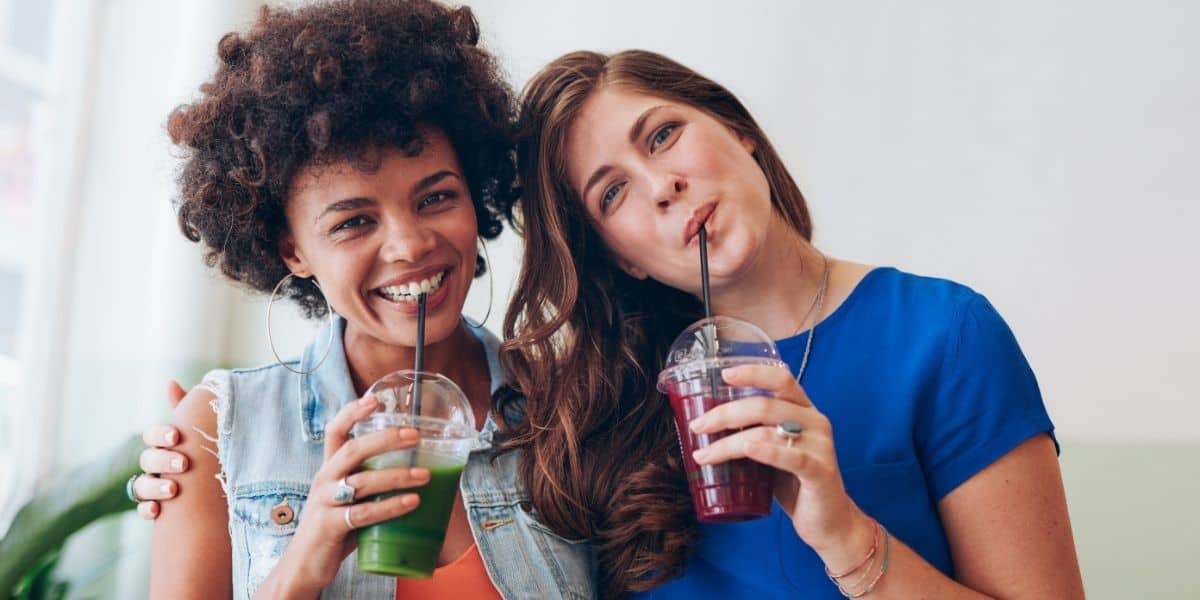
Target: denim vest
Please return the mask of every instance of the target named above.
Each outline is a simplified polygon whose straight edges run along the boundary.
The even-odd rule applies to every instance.
[[[347,402],[355,399],[342,342],[345,322],[336,319],[332,345],[324,362],[310,374],[298,375],[277,364],[254,369],[211,372],[202,384],[217,394],[218,448],[229,511],[234,599],[250,598],[276,564],[301,521],[311,481],[323,462],[324,424]],[[504,599],[594,598],[595,561],[587,542],[560,538],[534,519],[528,494],[518,483],[516,452],[507,452],[494,461],[495,449],[484,449],[471,453],[459,484],[472,533],[492,583]],[[359,572],[353,552],[342,564],[333,582],[321,593],[324,599],[394,598],[395,578]],[[483,328],[468,327],[485,346],[493,391],[504,381],[497,357],[499,341]],[[299,360],[288,361],[292,369],[312,371],[326,349],[327,327],[316,335]],[[482,432],[486,440],[497,428],[490,414]]]

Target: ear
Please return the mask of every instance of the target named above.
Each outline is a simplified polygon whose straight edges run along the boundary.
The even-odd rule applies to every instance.
[[[278,243],[278,248],[280,255],[288,269],[297,277],[306,278],[311,276],[311,268],[301,249],[296,244],[293,235],[289,232],[283,234]]]
[[[623,258],[617,258],[616,260],[617,266],[629,276],[639,280],[643,280],[647,279],[648,275],[645,271],[634,265],[630,262]]]

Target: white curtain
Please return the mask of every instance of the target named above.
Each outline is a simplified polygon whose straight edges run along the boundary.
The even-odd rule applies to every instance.
[[[169,418],[163,388],[169,377],[190,385],[206,369],[229,364],[230,315],[237,304],[235,290],[204,270],[198,247],[184,240],[175,223],[172,205],[177,160],[164,130],[171,108],[190,99],[216,66],[216,43],[222,33],[245,26],[254,17],[255,3],[248,0],[189,2],[99,1],[88,3],[60,2],[54,97],[37,186],[37,252],[22,319],[19,392],[13,402],[21,404],[15,431],[19,453],[17,501],[54,475],[104,453],[147,424]],[[86,530],[70,543],[60,565],[65,574],[81,585],[72,596],[129,598],[145,596],[149,527],[131,514]]]

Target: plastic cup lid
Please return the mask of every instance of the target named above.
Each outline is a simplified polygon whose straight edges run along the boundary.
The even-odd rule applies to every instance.
[[[664,368],[658,378],[658,389],[664,392],[674,383],[710,375],[711,371],[746,364],[763,364],[784,366],[775,343],[762,329],[750,322],[726,316],[715,316],[696,321],[676,338],[669,351]]]
[[[414,384],[417,380],[418,372],[411,370],[401,370],[389,374],[378,380],[365,393],[376,396],[381,406],[371,415],[354,426],[354,434],[358,435],[387,426],[416,427],[422,430],[423,437],[434,433],[439,439],[462,439],[478,437],[473,410],[465,394],[452,380],[438,373],[419,372],[420,400],[420,413],[414,413]]]

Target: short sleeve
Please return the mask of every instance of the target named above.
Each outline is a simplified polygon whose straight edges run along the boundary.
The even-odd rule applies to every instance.
[[[944,363],[934,391],[919,411],[914,440],[935,501],[939,501],[951,491],[1028,439],[1044,431],[1053,437],[1053,427],[1046,410],[1035,376],[1009,327],[986,298],[971,291],[962,305],[958,324],[948,332]]]

